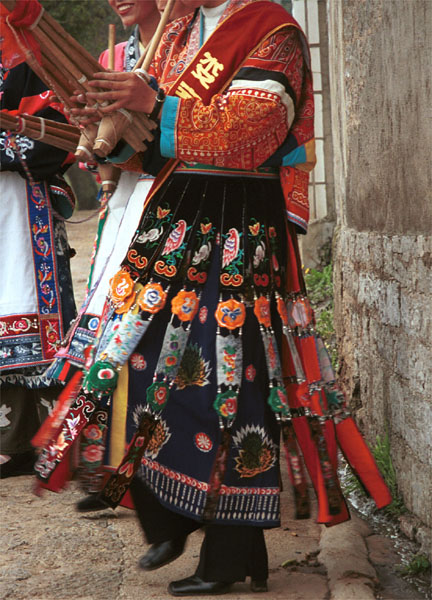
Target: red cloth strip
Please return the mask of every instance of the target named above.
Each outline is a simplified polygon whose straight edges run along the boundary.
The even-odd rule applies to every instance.
[[[81,386],[82,380],[84,375],[82,371],[77,371],[73,376],[60,395],[51,414],[46,419],[31,441],[32,445],[37,448],[41,448],[47,446],[59,434],[65,417],[68,412],[70,407],[77,396]]]
[[[371,452],[352,418],[348,417],[335,425],[337,441],[345,457],[357,476],[361,481],[375,502],[378,508],[382,508],[388,505],[392,502],[391,494],[380,473]]]

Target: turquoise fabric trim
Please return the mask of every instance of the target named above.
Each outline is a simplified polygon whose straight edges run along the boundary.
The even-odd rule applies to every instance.
[[[160,149],[162,156],[169,158],[175,158],[175,129],[177,118],[178,106],[180,98],[172,96],[166,96],[162,110],[161,123],[161,130]]]
[[[126,143],[124,146],[118,154],[112,154],[107,156],[107,160],[112,163],[115,164],[126,162],[134,153],[135,155],[135,150],[130,146]]]
[[[283,157],[282,164],[284,166],[296,166],[294,165],[305,163],[307,159],[304,144]]]
[[[308,227],[308,222],[300,217],[294,213],[287,211],[287,216],[288,220],[296,225],[302,229],[305,234],[307,233]]]

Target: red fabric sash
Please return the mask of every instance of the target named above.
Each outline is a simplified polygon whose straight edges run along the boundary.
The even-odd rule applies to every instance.
[[[2,55],[3,66],[10,69],[26,60],[25,51],[23,48],[29,48],[34,54],[39,63],[41,58],[39,45],[32,34],[29,28],[35,23],[37,23],[44,9],[36,0],[17,0],[14,10],[10,13],[2,3],[0,9],[1,41],[0,48]]]
[[[217,93],[221,93],[229,84],[243,63],[257,48],[264,41],[280,29],[289,26],[293,26],[301,31],[296,21],[280,5],[270,4],[267,0],[247,4],[226,18],[215,30],[207,40],[184,71],[170,88],[169,95],[173,95],[199,98],[205,103],[209,103],[212,97]]]

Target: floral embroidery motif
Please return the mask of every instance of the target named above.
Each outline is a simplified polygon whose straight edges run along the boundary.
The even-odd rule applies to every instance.
[[[189,334],[189,332],[181,327],[174,327],[171,322],[167,328],[158,361],[156,372],[169,378],[173,381],[177,374],[186,345]]]
[[[92,463],[101,461],[103,457],[103,449],[101,446],[92,444],[94,445],[89,445],[83,450],[82,455],[85,461]]]
[[[225,392],[217,394],[216,398],[213,404],[214,408],[219,415],[230,420],[234,419],[237,413],[237,393],[231,390]]]
[[[164,306],[166,302],[167,294],[163,289],[161,285],[157,283],[148,283],[142,288],[138,294],[137,299],[138,306],[144,311],[154,314],[161,310]]]
[[[100,427],[96,424],[89,424],[83,431],[83,436],[89,440],[98,440],[102,438],[102,432]]]
[[[252,364],[250,365],[248,365],[245,370],[245,377],[247,381],[252,382],[253,382],[256,376],[256,370]]]
[[[219,302],[215,314],[216,320],[220,327],[225,327],[231,330],[241,327],[244,323],[246,315],[246,310],[243,304],[233,299],[228,300],[223,302]]]
[[[134,285],[131,277],[129,273],[124,270],[119,270],[112,278],[110,282],[110,294],[112,299],[115,304],[122,303],[126,298],[132,294]]]
[[[194,436],[194,440],[196,447],[200,450],[204,452],[209,452],[213,447],[213,443],[209,436],[203,432],[199,432]]]
[[[274,444],[266,434],[264,428],[256,425],[249,425],[241,428],[233,437],[233,442],[238,450],[238,456],[235,456],[236,470],[240,475],[240,477],[253,477],[270,469],[275,465],[276,459],[276,453]]]
[[[176,315],[180,320],[184,322],[188,321],[192,321],[196,314],[198,310],[199,304],[199,300],[195,292],[189,292],[182,290],[173,298],[171,302],[172,308],[172,313]]]
[[[153,410],[158,411],[162,410],[168,400],[169,392],[169,388],[167,384],[163,382],[154,382],[147,390],[147,400],[149,404]]]
[[[130,358],[130,362],[131,366],[134,370],[141,371],[145,370],[147,366],[146,360],[145,360],[143,355],[139,353],[133,353]]]
[[[152,436],[149,441],[148,445],[144,453],[147,458],[155,459],[158,455],[161,449],[169,440],[171,436],[171,433],[165,421],[161,419],[156,423],[154,431]]]
[[[199,311],[199,320],[201,324],[204,324],[206,322],[208,314],[208,310],[206,306],[203,306]]]
[[[288,399],[284,388],[278,386],[271,388],[270,393],[268,400],[268,404],[275,413],[280,413],[284,416],[290,416],[290,411],[288,403]]]
[[[140,452],[141,447],[144,445],[145,440],[143,436],[137,436],[134,441],[133,446],[129,451],[128,460],[126,460],[124,464],[119,467],[118,474],[123,475],[127,478],[131,478],[134,473],[134,465],[136,458]]]
[[[19,153],[23,160],[27,160],[27,152],[35,148],[35,142],[26,136],[22,136],[18,134],[14,134],[14,140],[11,140],[6,132],[0,132],[0,150],[4,151],[6,156],[12,161],[16,159],[16,153],[20,152]]]
[[[124,301],[118,303],[116,307],[115,312],[118,314],[122,314],[127,313],[134,303],[136,298],[136,294],[134,291],[132,294],[127,297]]]
[[[239,386],[241,382],[242,356],[242,346],[241,337],[231,334],[224,336],[218,334],[216,342],[217,364],[217,373],[218,385],[234,386]]]
[[[84,383],[84,388],[90,391],[110,393],[116,388],[118,378],[118,374],[110,363],[105,361],[96,361],[92,366],[86,376]]]
[[[188,386],[196,385],[203,387],[209,383],[209,376],[211,372],[211,367],[209,367],[209,361],[205,361],[202,355],[202,350],[198,344],[191,344],[186,347],[175,381],[178,390],[184,389]]]
[[[249,225],[249,229],[251,233],[253,236],[257,236],[260,230],[260,224],[257,220],[253,225]]]
[[[268,299],[263,296],[261,296],[255,300],[254,307],[254,313],[256,316],[259,323],[266,327],[270,327],[271,325],[270,307],[270,303]]]

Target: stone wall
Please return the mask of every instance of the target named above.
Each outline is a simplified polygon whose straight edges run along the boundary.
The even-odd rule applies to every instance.
[[[335,269],[335,324],[340,345],[341,379],[358,420],[369,440],[389,430],[393,461],[406,505],[427,528],[432,526],[432,470],[431,465],[432,395],[432,176],[430,157],[432,145],[431,107],[431,43],[432,3],[428,0],[327,0],[336,210],[338,222],[333,244]]]

